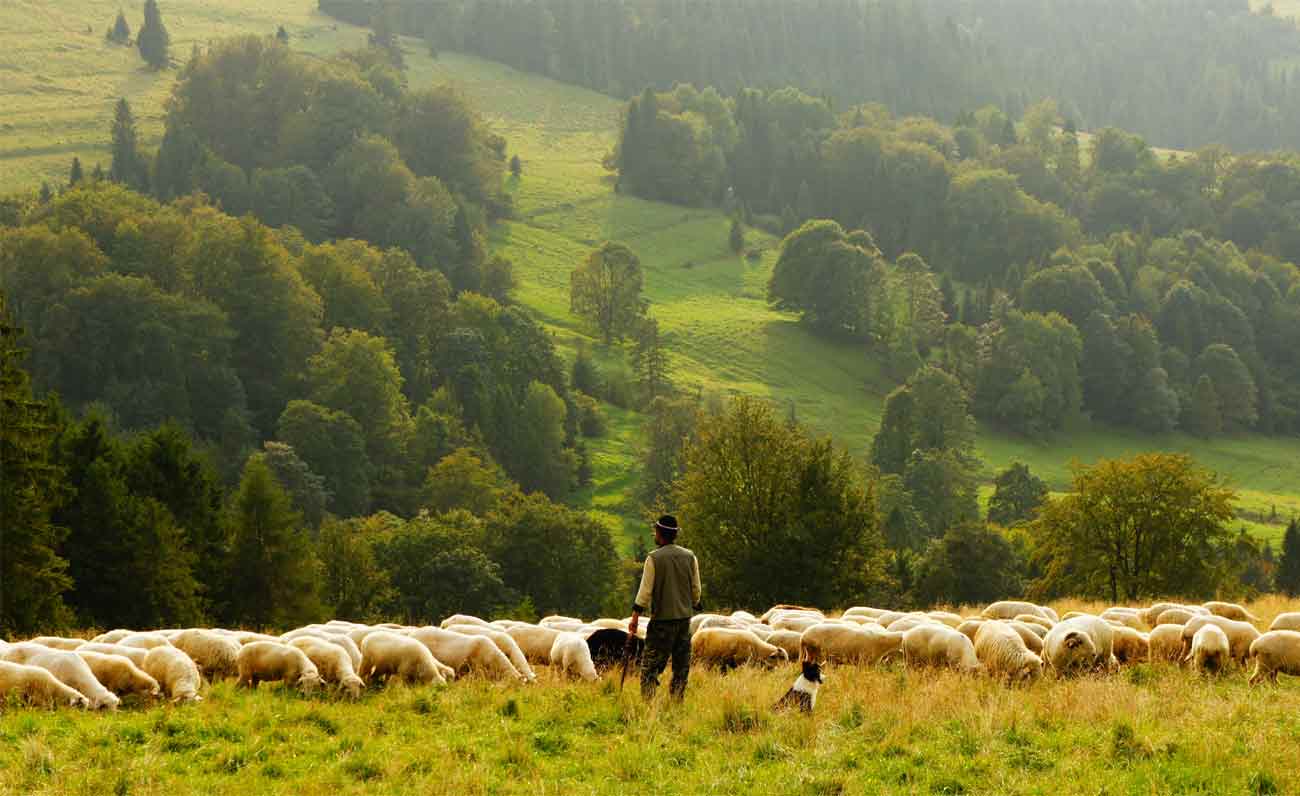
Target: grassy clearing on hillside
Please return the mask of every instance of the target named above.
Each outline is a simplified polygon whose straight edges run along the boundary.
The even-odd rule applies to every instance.
[[[1300,792],[1300,770],[1293,764],[1300,735],[1300,679],[1283,677],[1278,688],[1249,688],[1240,669],[1217,679],[1202,679],[1168,665],[1138,665],[1112,676],[1043,681],[1026,688],[1008,689],[988,679],[891,667],[830,667],[814,715],[775,714],[769,709],[795,678],[794,667],[720,674],[695,668],[685,706],[640,701],[634,674],[620,696],[615,671],[596,684],[563,682],[543,667],[531,687],[507,686],[472,678],[443,687],[394,687],[368,693],[358,704],[326,697],[306,698],[272,685],[253,693],[220,682],[195,706],[128,707],[114,714],[10,709],[0,714],[0,792],[18,794],[175,796],[181,794],[638,794],[960,794],[1080,796],[1131,794],[1283,794]],[[1273,599],[1251,608],[1265,617],[1299,605]]]

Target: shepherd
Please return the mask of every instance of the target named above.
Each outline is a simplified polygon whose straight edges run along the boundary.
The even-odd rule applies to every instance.
[[[641,614],[650,614],[641,664],[641,686],[643,698],[648,701],[654,696],[661,675],[671,658],[672,670],[670,693],[675,700],[683,700],[688,679],[691,655],[690,621],[695,612],[700,611],[701,581],[698,562],[693,552],[674,543],[680,530],[675,516],[663,515],[654,524],[654,540],[658,548],[647,556],[629,624],[629,634],[636,636]]]

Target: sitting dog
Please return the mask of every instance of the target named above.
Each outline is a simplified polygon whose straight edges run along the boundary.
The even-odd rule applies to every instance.
[[[775,709],[780,710],[796,707],[803,712],[811,712],[815,706],[818,690],[822,681],[820,665],[815,661],[806,659],[801,662],[802,672],[793,685],[775,705]]]

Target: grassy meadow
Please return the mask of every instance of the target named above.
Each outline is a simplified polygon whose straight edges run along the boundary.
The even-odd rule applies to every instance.
[[[1009,689],[987,678],[907,669],[896,663],[874,668],[830,667],[814,715],[777,714],[769,710],[797,675],[794,667],[738,670],[728,675],[695,668],[684,707],[670,704],[663,693],[649,706],[641,702],[634,673],[620,695],[615,671],[592,684],[563,681],[541,666],[537,683],[520,687],[471,678],[442,687],[392,687],[367,693],[358,704],[328,696],[306,698],[273,684],[253,693],[219,681],[197,706],[127,706],[113,714],[15,709],[0,711],[0,793],[41,795],[322,794],[682,794],[958,794],[1084,796],[1135,794],[1286,794],[1300,792],[1300,770],[1293,764],[1300,737],[1300,679],[1283,677],[1278,687],[1249,688],[1240,669],[1206,680],[1169,665],[1137,665],[1115,675],[1059,680],[1049,677],[1029,687]],[[1263,619],[1300,605],[1274,599],[1251,607]]]
[[[763,253],[756,261],[732,254],[728,247],[729,222],[719,210],[668,205],[616,194],[601,158],[612,149],[621,105],[616,99],[468,56],[447,52],[434,59],[417,39],[405,40],[410,85],[453,82],[470,98],[523,161],[523,176],[507,182],[516,202],[517,216],[493,229],[492,248],[514,261],[520,286],[516,297],[547,323],[566,357],[584,340],[609,373],[624,368],[621,349],[604,350],[568,309],[569,270],[605,239],[631,244],[643,260],[652,315],[659,320],[670,354],[672,380],[685,391],[719,395],[742,393],[767,397],[821,433],[829,433],[855,453],[864,454],[877,427],[885,397],[894,385],[860,346],[828,342],[811,335],[789,314],[773,311],[763,300],[778,241],[757,230],[747,231],[749,245]],[[105,161],[112,106],[119,95],[131,99],[147,147],[156,144],[175,69],[156,74],[145,69],[135,50],[106,44],[103,35],[119,5],[105,0],[8,0],[0,11],[0,191],[35,190],[43,179],[60,185],[75,154],[87,165]],[[1277,542],[1287,519],[1300,511],[1300,443],[1254,435],[1204,441],[1184,434],[1154,436],[1085,424],[1042,443],[981,429],[978,445],[989,475],[1014,460],[1025,461],[1055,489],[1067,487],[1071,463],[1157,450],[1187,451],[1242,491],[1243,524],[1254,533]],[[363,44],[367,33],[319,14],[315,0],[166,0],[162,10],[173,39],[174,59],[184,59],[192,46],[238,32],[270,33],[283,24],[294,48],[320,55]],[[579,495],[628,541],[640,514],[630,495],[638,477],[638,414],[609,407],[611,434],[589,442],[596,483]],[[135,10],[128,12],[133,29],[140,24]]]

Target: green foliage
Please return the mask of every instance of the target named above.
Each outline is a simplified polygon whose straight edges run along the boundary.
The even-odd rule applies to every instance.
[[[231,615],[247,625],[257,627],[291,627],[319,620],[322,609],[318,594],[321,568],[308,536],[302,529],[302,516],[293,510],[290,498],[276,480],[262,454],[253,454],[246,463],[231,507],[233,524],[232,565],[229,602]]]
[[[643,279],[640,260],[630,248],[620,243],[606,242],[573,271],[570,277],[570,311],[592,322],[599,331],[607,345],[614,340],[619,340],[634,330],[644,313],[645,305],[641,297]]]
[[[4,292],[0,292],[0,411],[4,412],[0,428],[0,515],[5,523],[3,551],[0,555],[0,583],[4,583],[4,593],[0,597],[0,632],[7,636],[32,634],[41,630],[66,624],[70,618],[62,596],[73,584],[67,572],[68,562],[57,553],[67,531],[51,522],[51,515],[68,496],[63,472],[50,452],[56,429],[50,418],[50,407],[33,399],[29,377],[23,366],[24,352],[20,346],[21,330],[11,321]]]
[[[917,451],[950,451],[961,457],[973,457],[975,433],[975,422],[969,411],[969,401],[961,385],[952,375],[933,367],[927,367],[914,374],[905,385],[897,389],[887,398],[880,428],[872,444],[871,460],[882,472],[900,474],[906,468],[909,458]]]
[[[109,173],[110,179],[124,184],[132,189],[142,191],[147,189],[149,184],[148,164],[139,150],[134,117],[127,99],[123,98],[117,102],[111,133],[112,164]]]
[[[977,521],[979,514],[976,478],[972,461],[958,451],[939,449],[916,449],[909,455],[903,475],[903,484],[911,497],[928,536],[940,536],[958,524]]]
[[[277,438],[291,447],[313,472],[321,476],[328,499],[327,506],[333,513],[343,517],[356,516],[364,513],[369,509],[373,467],[366,451],[366,436],[360,424],[346,413],[303,400],[294,400],[287,405],[277,424]]]
[[[873,315],[873,290],[883,279],[883,268],[878,251],[868,237],[859,242],[851,239],[835,221],[808,221],[784,239],[780,255],[767,286],[768,299],[776,308],[801,312],[804,320],[823,332],[863,336],[871,326]]]
[[[293,509],[301,515],[309,529],[318,529],[323,521],[328,497],[322,477],[313,472],[288,444],[268,440],[263,446],[262,456],[275,479],[290,497]]]
[[[486,461],[475,451],[465,448],[460,448],[445,456],[429,470],[424,489],[426,505],[431,511],[441,514],[461,509],[478,516],[484,516],[497,507],[508,489],[506,479],[489,457]]]
[[[157,0],[145,0],[144,9],[144,19],[137,36],[137,46],[143,59],[154,70],[163,69],[170,64],[169,48],[170,44],[170,37],[163,23]]]
[[[362,622],[378,620],[395,598],[388,572],[381,567],[376,552],[376,546],[401,522],[390,515],[380,514],[371,517],[329,521],[321,527],[317,548],[322,570],[320,593],[321,600],[337,618]]]
[[[672,484],[681,476],[685,465],[684,455],[687,442],[695,434],[701,418],[698,400],[682,397],[659,397],[649,404],[641,431],[643,454],[643,472],[639,497],[646,506],[656,506],[667,497]]]
[[[1066,319],[1056,314],[1045,315],[1008,310],[981,330],[981,365],[973,404],[977,414],[1017,432],[1037,436],[1059,429],[1077,412],[1082,398],[1078,367],[1082,346],[1078,332]]]
[[[106,33],[106,40],[119,45],[125,45],[129,43],[131,35],[131,29],[123,11],[119,10],[113,26]]]
[[[1203,376],[1208,376],[1218,401],[1218,407],[1224,429],[1230,431],[1242,431],[1250,428],[1258,421],[1257,402],[1257,390],[1254,378],[1232,347],[1222,344],[1214,344],[1207,347],[1196,360],[1196,369]]]
[[[1221,433],[1223,429],[1223,420],[1217,395],[1212,379],[1208,373],[1202,373],[1196,382],[1191,399],[1184,411],[1182,424],[1191,433],[1206,437]]]
[[[403,378],[386,340],[355,329],[335,328],[321,350],[308,361],[307,375],[311,398],[314,402],[355,419],[365,435],[367,455],[381,469],[395,465],[400,459],[412,423],[408,402],[402,391]]]
[[[743,227],[738,219],[733,219],[729,235],[729,240],[728,245],[732,252],[739,254],[744,250],[746,244]]]
[[[560,499],[567,495],[572,487],[577,463],[572,451],[565,448],[567,408],[563,401],[549,385],[534,381],[528,386],[523,402],[520,407],[511,460],[515,463],[512,473],[525,491],[540,490],[552,498]]]
[[[1011,542],[998,531],[978,523],[962,523],[951,527],[939,538],[931,541],[916,566],[914,591],[919,605],[930,605],[944,603],[951,605],[969,605],[989,602],[1021,594],[1023,562]]]
[[[516,593],[529,598],[537,611],[543,615],[567,611],[582,616],[602,614],[612,605],[622,605],[619,595],[614,595],[618,558],[608,529],[591,515],[573,510],[535,494],[527,497],[516,495],[507,500],[499,511],[489,514],[484,527],[484,550],[499,564],[502,581]]]
[[[1278,589],[1289,596],[1294,597],[1300,594],[1300,522],[1293,518],[1288,525],[1283,538],[1282,551],[1276,575],[1276,585]]]
[[[1045,482],[1030,472],[1029,467],[1022,462],[1015,462],[994,477],[994,491],[988,502],[987,518],[989,522],[1008,527],[1032,520],[1048,499],[1049,491]]]
[[[668,374],[669,368],[668,355],[661,336],[658,320],[644,316],[637,325],[634,334],[634,344],[629,358],[636,383],[640,390],[645,404],[651,403],[659,397],[669,395],[672,389],[672,384]]]
[[[1031,527],[1034,559],[1042,574],[1031,591],[1039,595],[1066,593],[1109,599],[1112,603],[1139,600],[1159,594],[1195,596],[1213,594],[1225,581],[1227,572],[1218,564],[1221,550],[1232,537],[1226,524],[1232,519],[1235,493],[1184,454],[1144,454],[1128,460],[1102,460],[1090,467],[1077,467],[1071,494],[1049,501]]]
[[[684,471],[674,488],[673,502],[683,523],[682,541],[698,553],[712,600],[724,605],[773,604],[783,601],[804,604],[836,604],[851,598],[862,599],[876,587],[882,574],[882,539],[876,524],[871,494],[853,458],[834,449],[829,440],[812,441],[796,426],[783,422],[769,405],[742,396],[733,400],[723,415],[700,427],[686,449]]]
[[[433,624],[456,612],[488,616],[511,602],[511,595],[502,580],[500,567],[483,552],[479,540],[482,531],[477,521],[466,513],[457,513],[440,517],[425,515],[398,525],[375,543],[375,556],[380,566],[388,572],[394,589],[394,603],[388,608],[408,624]]]

